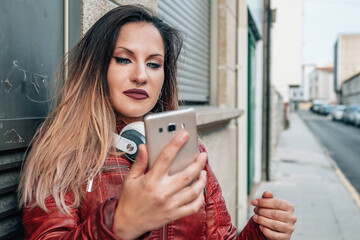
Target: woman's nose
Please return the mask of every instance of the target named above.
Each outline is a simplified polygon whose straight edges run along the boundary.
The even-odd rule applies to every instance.
[[[144,64],[137,64],[134,70],[134,72],[132,80],[133,81],[139,84],[143,84],[147,82],[148,78],[148,77],[146,69],[146,65]]]

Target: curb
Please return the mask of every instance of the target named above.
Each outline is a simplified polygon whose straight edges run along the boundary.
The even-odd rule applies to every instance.
[[[342,172],[337,166],[337,165],[334,166],[335,170],[336,174],[337,174],[341,181],[349,192],[359,209],[360,209],[360,195]],[[332,161],[334,161],[333,159]]]
[[[355,188],[346,177],[339,167],[338,166],[336,162],[330,155],[327,149],[323,144],[321,140],[311,131],[311,129],[307,123],[299,113],[296,113],[303,122],[319,144],[322,148],[322,150],[331,164],[337,175],[342,183],[353,199],[359,210],[360,210],[360,195]]]

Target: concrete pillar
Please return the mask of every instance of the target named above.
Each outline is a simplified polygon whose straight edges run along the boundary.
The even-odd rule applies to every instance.
[[[119,5],[124,4],[140,4],[150,8],[156,11],[157,7],[157,0],[82,0],[82,26],[81,31],[83,35],[100,17],[101,17],[106,13]]]
[[[247,113],[248,83],[247,79],[248,77],[248,32],[247,9],[246,0],[239,0],[237,8],[238,23],[237,28],[237,108],[244,110],[244,114],[238,119],[238,189],[237,228],[242,229],[245,225],[247,221],[247,171],[247,140],[248,128],[247,124],[248,112]]]

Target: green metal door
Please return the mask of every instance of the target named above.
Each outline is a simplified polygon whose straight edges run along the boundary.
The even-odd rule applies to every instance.
[[[255,39],[250,29],[248,36],[248,120],[248,160],[247,158],[248,164],[248,194],[250,194],[253,185],[254,171],[254,164],[255,158],[254,160],[255,127],[254,123],[255,107],[255,91],[256,87],[255,83],[256,71],[256,66],[255,61],[256,63],[255,52]]]

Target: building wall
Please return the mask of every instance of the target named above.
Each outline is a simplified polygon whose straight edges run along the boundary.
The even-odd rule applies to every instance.
[[[256,49],[256,61],[257,73],[256,79],[255,102],[255,139],[254,144],[255,142],[254,151],[255,153],[254,157],[254,161],[255,170],[254,179],[253,179],[255,183],[259,183],[262,179],[261,176],[262,168],[261,170],[262,152],[262,131],[263,127],[262,125],[263,111],[262,113],[263,107],[263,71],[262,73],[263,65],[263,41],[261,40],[257,42]]]
[[[318,76],[317,78],[318,73],[316,69],[313,69],[309,74],[310,91],[310,100],[316,99],[318,97],[317,95],[317,91],[318,87],[317,80]]]
[[[248,127],[247,123],[248,115],[247,107],[248,103],[248,84],[247,80],[248,76],[248,26],[247,5],[245,0],[239,0],[237,7],[237,28],[236,32],[237,52],[237,99],[237,107],[244,110],[243,116],[237,120],[238,130],[237,132],[238,138],[237,148],[238,152],[238,161],[237,172],[238,176],[237,183],[238,187],[237,196],[237,227],[240,228],[246,224],[247,217],[244,211],[246,212],[248,207],[247,204],[247,178],[248,174],[247,172],[248,166],[247,162],[248,150],[247,133],[248,135]]]
[[[336,100],[333,82],[333,72],[319,71],[318,80],[319,85],[318,90],[318,98],[321,99],[325,100],[329,102],[334,103],[336,102]]]
[[[271,79],[272,83],[278,92],[282,95],[285,102],[289,102],[289,85],[301,85],[302,67],[302,36],[303,4],[302,0],[271,0],[271,7],[276,10],[276,20],[272,27],[271,52]]]
[[[302,84],[301,84],[303,92],[303,101],[309,101],[312,99],[311,96],[311,88],[310,73],[314,70],[315,66],[314,64],[305,64],[304,66],[303,64],[302,79]]]
[[[211,75],[209,81],[211,81],[211,99],[206,107],[196,106],[197,112],[197,120],[200,137],[207,147],[210,163],[222,187],[225,200],[234,224],[240,229],[245,225],[247,217],[248,200],[247,191],[247,99],[247,79],[248,71],[247,66],[248,6],[245,0],[211,0],[212,7],[211,52]],[[63,18],[63,22],[54,27],[64,28],[64,38],[56,38],[63,44],[56,44],[61,54],[67,52],[80,37],[105,13],[120,4],[142,4],[155,10],[157,9],[157,0],[65,0],[59,2],[64,8],[56,8],[57,12]],[[255,97],[260,104],[255,109],[256,113],[255,134],[260,136],[261,130],[261,87],[262,79],[262,42],[258,41],[256,49],[256,64],[257,68]],[[250,8],[256,23],[258,32],[262,33],[262,19],[261,12],[262,0],[253,1]],[[256,158],[259,165],[261,147],[260,145],[261,139],[256,138],[255,147],[257,154]],[[9,156],[0,156],[1,159],[11,158],[16,160],[17,168],[21,163],[21,154]],[[13,226],[9,227],[15,232],[22,232],[17,230],[21,227],[19,214]],[[52,18],[44,9],[43,15]],[[1,224],[0,236],[5,228]],[[18,168],[14,174],[18,177]],[[16,179],[12,187],[16,188]],[[14,199],[14,206],[16,206],[16,199]],[[32,0],[37,4],[39,1]],[[32,131],[36,127],[31,127]]]
[[[22,230],[22,212],[18,206],[17,189],[21,169],[26,153],[27,148],[31,141],[36,129],[43,121],[47,114],[49,101],[48,86],[52,84],[52,77],[58,61],[64,52],[63,34],[64,30],[64,8],[63,0],[54,0],[50,1],[42,0],[31,1],[0,1],[0,82],[0,214],[0,239],[23,239]]]
[[[337,64],[336,68],[337,76],[336,75],[337,82],[337,86],[341,88],[342,83],[349,78],[360,71],[360,34],[342,34],[344,35],[339,35],[338,39],[337,54]]]
[[[320,69],[322,68],[315,68],[310,74],[310,81],[311,89],[310,87],[311,95],[311,99],[320,99],[330,103],[336,104],[336,96],[333,83],[334,81],[334,75],[332,71],[326,70],[328,71],[322,70]]]
[[[289,90],[290,101],[299,102],[303,100],[303,89],[299,86],[297,87],[291,87]]]
[[[342,92],[342,102],[345,104],[360,104],[360,73],[359,73],[348,79],[343,83]]]
[[[220,125],[203,130],[205,140],[208,145],[209,155],[209,160],[213,170],[218,178],[223,190],[224,196],[232,219],[236,224],[237,218],[236,206],[237,198],[237,175],[236,167],[238,163],[236,143],[237,139],[237,127],[235,121],[231,121],[226,126]],[[218,71],[217,77],[218,91],[218,103],[216,107],[227,108],[236,108],[236,25],[237,17],[236,6],[236,1],[230,0],[218,0],[218,55],[218,63],[217,67]],[[220,139],[225,140],[221,143]],[[224,146],[226,150],[223,150]]]
[[[284,130],[285,122],[285,108],[284,101],[281,94],[278,92],[274,86],[272,86],[271,89],[271,110],[272,108],[271,117],[271,130],[270,128],[271,134],[271,151],[272,157],[273,159],[275,153],[275,149],[279,141],[280,135],[283,130]]]
[[[247,109],[247,77],[248,73],[247,64],[247,48],[248,24],[247,20],[248,6],[245,0],[212,0],[212,47],[211,90],[211,98],[209,103],[206,107],[196,106],[197,112],[197,120],[200,138],[205,144],[208,150],[210,163],[222,187],[225,200],[234,224],[240,229],[246,224],[248,203],[247,194]],[[64,11],[60,11],[64,16],[64,51],[66,52],[73,44],[83,34],[105,13],[120,4],[134,4],[139,3],[156,10],[157,6],[157,0],[64,0]],[[261,136],[261,120],[262,56],[262,42],[258,41],[256,49],[256,62],[257,67],[256,82],[257,87],[255,96],[256,102],[260,103],[255,109],[256,120],[255,125],[255,135]],[[262,0],[252,2],[252,13],[257,22],[257,26],[260,33],[262,32],[261,11]],[[259,166],[261,148],[260,143],[262,139],[256,138],[255,144],[257,164]],[[71,29],[73,21],[78,23],[78,30]],[[75,9],[68,6],[76,3]],[[259,180],[259,176],[254,177]]]

